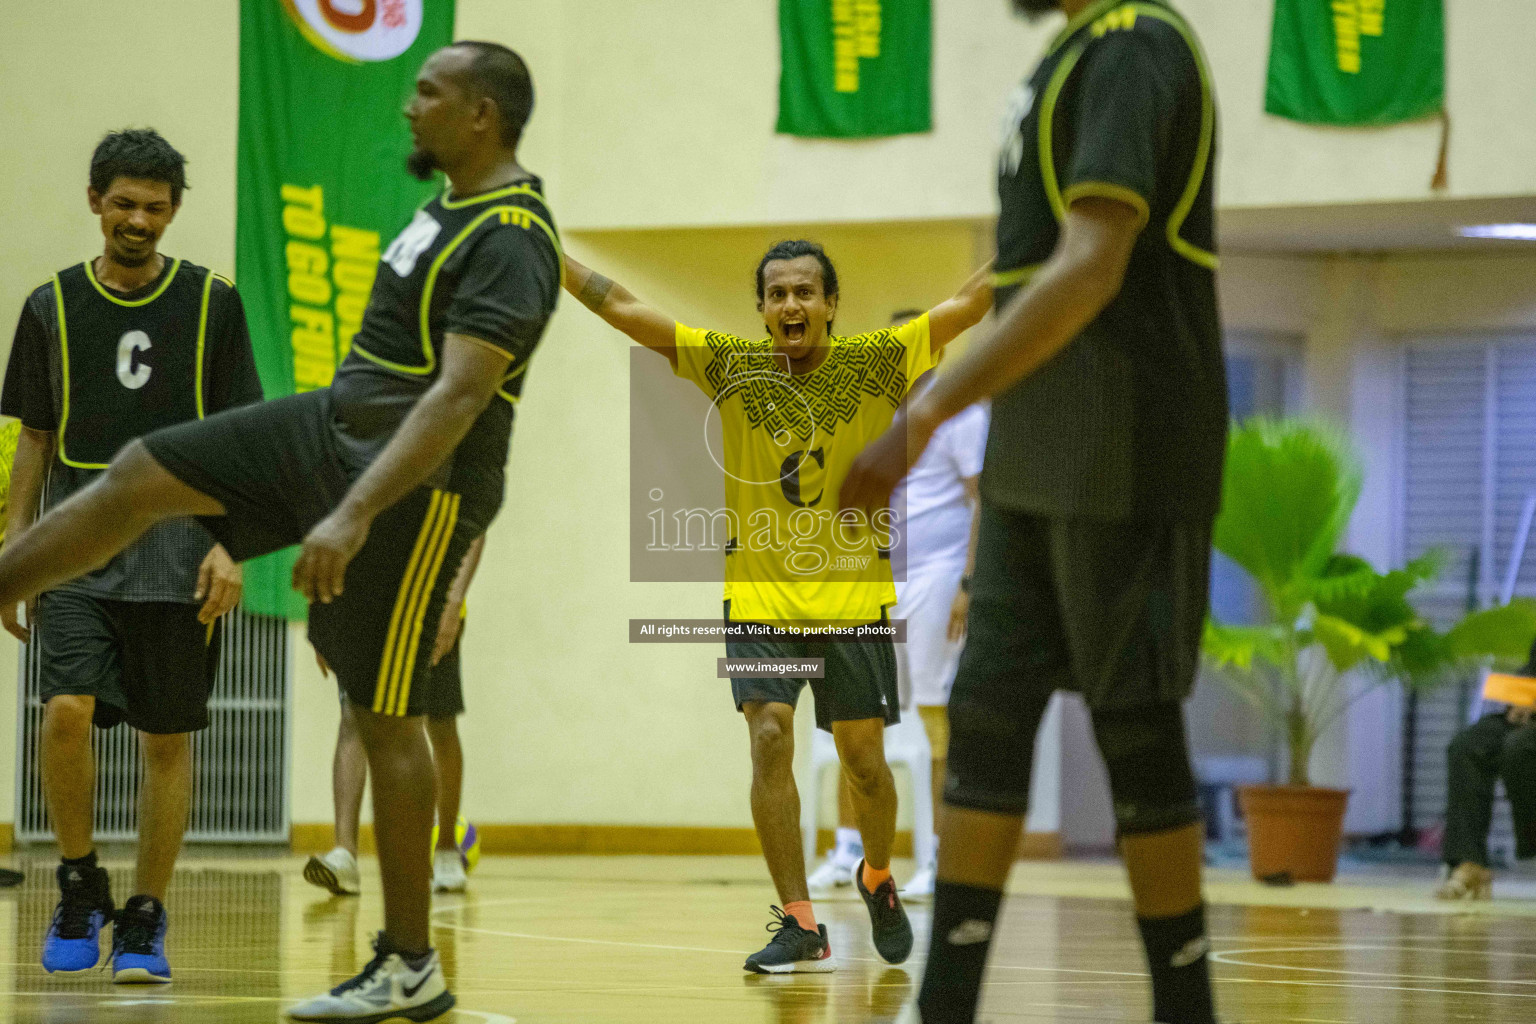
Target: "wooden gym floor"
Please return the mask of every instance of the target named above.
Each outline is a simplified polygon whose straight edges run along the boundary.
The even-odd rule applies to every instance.
[[[460,1003],[448,1024],[651,1024],[860,1024],[892,1021],[917,992],[928,921],[926,904],[911,907],[920,944],[908,964],[894,968],[878,960],[869,944],[865,911],[856,897],[820,901],[841,967],[835,975],[759,977],[740,971],[743,956],[763,944],[772,892],[757,858],[485,858],[465,895],[437,899],[434,936]],[[1536,1021],[1536,895],[1510,883],[1497,902],[1456,914],[1426,898],[1432,883],[1426,873],[1348,875],[1335,885],[1265,890],[1231,870],[1211,873],[1211,930],[1222,1019],[1229,1024],[1438,1024],[1456,1021],[1502,1024]],[[186,856],[171,893],[169,947],[176,981],[167,987],[115,987],[104,971],[79,980],[50,979],[38,965],[41,938],[56,900],[51,860],[41,852],[17,858],[28,876],[19,889],[0,890],[0,1020],[60,1024],[239,1024],[280,1021],[282,1007],[352,974],[369,956],[368,939],[380,916],[375,863],[364,862],[365,897],[335,900],[301,881],[301,858]],[[1004,911],[981,1019],[999,1023],[1147,1021],[1144,969],[1118,865],[1107,863],[1020,864]],[[126,895],[132,878],[128,861],[112,861],[115,894]]]

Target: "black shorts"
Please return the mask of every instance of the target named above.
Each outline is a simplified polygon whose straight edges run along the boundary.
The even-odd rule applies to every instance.
[[[322,389],[225,411],[202,420],[192,420],[151,433],[142,440],[155,460],[181,481],[222,503],[227,514],[199,519],[238,562],[293,545],[340,502],[351,482],[333,444],[329,390]]]
[[[219,661],[220,624],[205,625],[197,621],[199,605],[167,602],[129,602],[103,599],[69,590],[55,590],[39,595],[35,639],[40,648],[40,694],[43,701],[65,694],[95,697],[94,723],[104,729],[126,721],[133,729],[152,734],[177,734],[204,730],[209,724],[208,705]]]
[[[484,528],[461,514],[459,494],[421,486],[373,520],[365,544],[348,566],[343,593],[330,603],[310,605],[309,640],[331,666],[353,705],[382,714],[412,716],[425,714],[430,687],[414,685],[427,677],[436,628],[449,585],[471,540]],[[200,519],[238,562],[295,544],[340,502],[352,482],[334,446],[329,390],[323,389],[232,410],[158,431],[143,439],[149,453],[166,469],[189,486],[220,501],[227,514]]]
[[[1209,592],[1211,523],[1144,520],[1055,519],[1000,509],[983,500],[966,639],[950,703],[1003,709],[1059,688],[1081,693],[1091,709],[1116,709],[1183,701],[1193,689]]]
[[[776,702],[795,706],[801,691],[808,682],[813,694],[817,727],[830,732],[834,722],[878,718],[893,726],[901,719],[894,645],[889,638],[864,641],[834,642],[811,640],[727,640],[726,650],[728,658],[822,658],[824,663],[824,678],[748,677],[731,679],[733,697],[738,711],[748,702]],[[731,621],[729,600],[723,608],[726,622]],[[888,621],[883,610],[881,622]]]
[[[465,709],[462,686],[460,645],[458,641],[436,666],[432,666],[430,672],[430,686],[424,698],[425,704],[424,712],[428,718],[440,720],[454,718],[462,714]],[[339,690],[339,696],[344,701],[350,700],[344,685]]]
[[[429,718],[438,719],[452,718],[462,714],[465,709],[462,681],[460,652],[464,626],[461,624],[460,636],[451,649],[437,665],[431,667],[430,689],[426,699],[425,713]]]

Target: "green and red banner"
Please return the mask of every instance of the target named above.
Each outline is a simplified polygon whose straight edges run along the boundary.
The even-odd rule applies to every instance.
[[[931,0],[779,0],[781,47],[780,103],[777,132],[809,137],[861,138],[931,131]]]
[[[1275,0],[1265,111],[1304,123],[1356,126],[1380,126],[1441,113],[1444,103],[1445,59],[1443,0]]]
[[[246,308],[258,368],[268,399],[327,386],[360,325],[382,249],[434,188],[409,176],[403,167],[412,143],[401,112],[425,57],[452,40],[455,0],[241,0],[237,250],[237,281]],[[300,618],[305,614],[303,599],[290,589],[292,550],[248,563],[245,576],[245,605],[254,612]]]

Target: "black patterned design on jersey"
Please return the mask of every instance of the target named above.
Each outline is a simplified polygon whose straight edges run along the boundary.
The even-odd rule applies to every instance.
[[[830,352],[821,366],[806,375],[788,374],[784,355],[773,352],[771,339],[750,340],[714,331],[703,336],[710,353],[703,373],[718,402],[737,396],[750,426],[777,435],[783,431],[805,442],[817,433],[834,434],[839,425],[851,422],[867,399],[882,399],[894,411],[910,388],[906,373],[907,349],[896,336],[896,327],[848,338],[833,338]],[[784,401],[786,387],[800,400]]]

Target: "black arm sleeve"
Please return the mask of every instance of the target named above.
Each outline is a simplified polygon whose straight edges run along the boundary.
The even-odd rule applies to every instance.
[[[243,305],[237,290],[216,280],[213,299],[216,305],[210,316],[208,343],[210,356],[207,368],[205,411],[209,414],[261,401],[264,397],[256,366]]]
[[[10,353],[3,388],[0,394],[0,414],[19,418],[26,427],[41,431],[56,431],[57,418],[48,369],[47,347],[50,338],[29,301],[24,307],[19,318]]]
[[[504,351],[515,363],[527,357],[537,343],[553,311],[560,284],[558,255],[540,229],[503,225],[483,235],[468,253],[448,310],[445,331],[477,338]]]
[[[1170,56],[1163,53],[1152,31],[1114,31],[1091,44],[1084,56],[1073,111],[1071,154],[1062,183],[1064,203],[1086,196],[1100,196],[1125,202],[1138,210],[1144,224],[1157,201],[1159,170],[1169,149],[1176,99]]]

